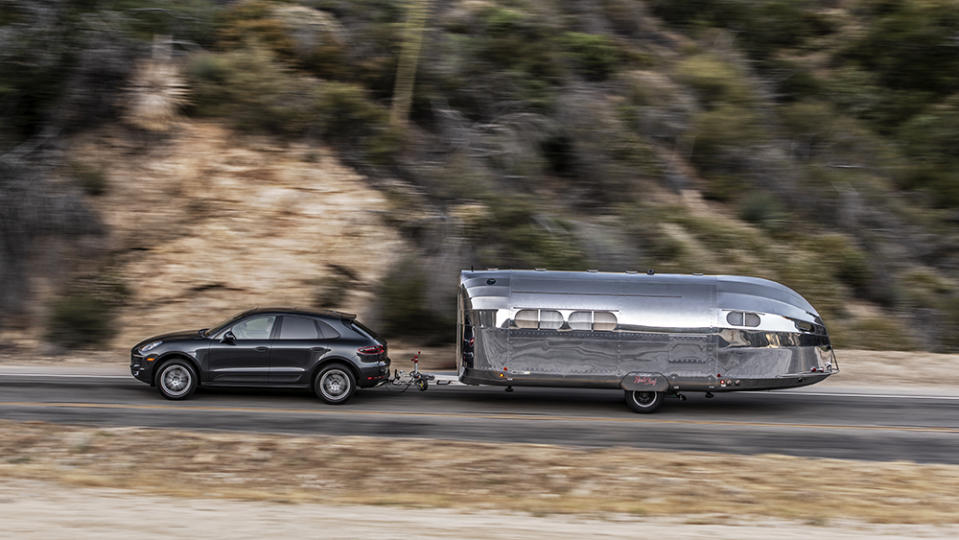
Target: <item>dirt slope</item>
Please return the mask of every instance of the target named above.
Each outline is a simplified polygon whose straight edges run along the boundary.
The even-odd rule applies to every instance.
[[[372,301],[371,287],[407,246],[395,231],[384,224],[379,215],[387,203],[380,193],[370,188],[356,172],[340,163],[327,149],[303,144],[284,144],[274,139],[241,136],[214,123],[184,123],[170,139],[158,142],[132,140],[115,127],[84,135],[72,143],[71,152],[80,162],[104,169],[109,184],[105,194],[93,200],[109,228],[109,243],[119,275],[133,292],[116,322],[120,333],[111,346],[127,347],[146,336],[171,329],[207,326],[235,311],[258,305],[317,306],[321,292],[333,282],[344,292],[340,308],[363,313]]]

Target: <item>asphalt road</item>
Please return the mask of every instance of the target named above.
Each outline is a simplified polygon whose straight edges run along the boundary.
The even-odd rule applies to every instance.
[[[65,373],[61,368],[0,367],[0,419],[105,426],[134,426],[310,434],[393,436],[602,446],[629,446],[645,448],[747,453],[775,453],[804,456],[946,463],[959,463],[959,394],[943,395],[838,391],[825,386],[787,391],[718,394],[713,400],[691,393],[687,402],[671,398],[656,415],[638,415],[627,410],[620,391],[519,388],[509,394],[501,388],[455,386],[430,388],[427,392],[386,388],[360,391],[347,406],[328,406],[307,393],[294,391],[206,390],[183,402],[164,401],[155,390],[117,369],[90,369]]]

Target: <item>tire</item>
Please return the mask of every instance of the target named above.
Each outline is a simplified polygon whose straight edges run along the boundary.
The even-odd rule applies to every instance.
[[[322,368],[315,376],[313,386],[315,394],[326,403],[336,405],[342,404],[348,401],[356,391],[357,387],[355,377],[350,369],[342,364],[330,364]]]
[[[198,385],[198,377],[196,371],[190,362],[180,359],[173,359],[162,364],[156,376],[156,386],[163,397],[170,400],[182,400],[191,396],[195,391]]]
[[[625,393],[625,398],[627,406],[635,412],[647,414],[655,412],[662,406],[665,396],[664,392],[652,391],[627,391]]]

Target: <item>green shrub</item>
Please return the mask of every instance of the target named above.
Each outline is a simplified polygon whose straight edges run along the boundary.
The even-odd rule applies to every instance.
[[[549,18],[539,17],[535,14],[516,9],[494,6],[485,10],[481,15],[481,24],[474,28],[468,47],[478,58],[490,64],[487,68],[494,72],[513,71],[542,80],[555,80],[563,73],[555,45],[557,29]]]
[[[225,49],[236,49],[251,46],[264,46],[286,59],[294,59],[294,41],[283,21],[275,15],[279,3],[267,0],[243,0],[235,3],[224,9],[220,18],[220,27],[218,33],[218,44]]]
[[[808,300],[827,321],[841,319],[846,316],[846,305],[847,291],[838,280],[834,278],[818,259],[811,252],[776,250],[763,257],[772,270],[769,276],[764,276],[779,282],[793,289]]]
[[[873,350],[917,350],[917,346],[908,325],[890,315],[883,317],[869,317],[856,320],[851,323],[830,324],[829,320],[825,321],[830,331],[831,343],[836,347],[843,348]]]
[[[455,333],[455,297],[450,298],[450,305],[430,306],[428,299],[429,276],[417,258],[408,257],[403,259],[392,268],[380,283],[378,296],[384,332],[388,337],[405,336],[425,338],[435,343],[451,340]]]
[[[576,32],[568,32],[563,35],[562,42],[564,49],[578,71],[588,80],[601,81],[607,79],[616,69],[621,60],[621,55],[619,50],[609,38],[603,35],[591,34]]]
[[[53,342],[66,347],[89,346],[102,344],[111,333],[112,317],[112,308],[105,300],[85,293],[61,296],[52,304],[48,332],[48,338]]]
[[[522,268],[534,268],[541,267],[558,270],[580,270],[589,263],[573,237],[565,231],[556,229],[548,230],[537,223],[522,223],[509,226],[501,231],[500,235],[504,245],[500,253],[500,265]]]
[[[955,37],[959,31],[959,11],[954,0],[926,0],[920,1],[877,2],[864,4],[867,27],[851,41],[840,56],[854,60],[867,69],[876,73],[887,88],[915,90],[938,95],[953,93],[959,85],[959,57]]]
[[[750,190],[738,204],[738,214],[741,219],[755,224],[768,231],[777,232],[784,230],[788,224],[789,214],[778,196],[762,191]]]
[[[744,75],[734,66],[709,53],[703,53],[686,58],[679,63],[676,69],[676,76],[678,80],[694,89],[700,101],[710,107],[716,107],[726,104],[741,106],[748,105],[754,100],[747,80]]]
[[[137,38],[147,43],[158,35],[167,35],[178,41],[192,42],[203,47],[212,47],[215,43],[217,23],[222,13],[221,3],[208,0],[180,0],[162,3],[162,8],[155,8],[155,3],[142,0],[111,0],[107,8],[124,14],[123,20]],[[95,4],[95,2],[83,2],[87,4]]]
[[[292,73],[289,69],[275,61],[274,55],[265,48],[254,47],[223,53],[198,53],[189,58],[186,73],[191,89],[191,112],[199,116],[216,116],[226,118],[239,129],[251,131],[263,131],[287,135],[298,135],[304,133],[313,120],[311,108],[314,100],[314,85]]]
[[[337,20],[326,12],[307,7],[281,2],[273,2],[258,0],[249,0],[236,3],[222,11],[218,44],[227,50],[259,45],[268,48],[282,61],[295,65],[321,77],[343,79],[355,75],[356,69],[348,58],[343,31]]]
[[[105,172],[101,167],[77,162],[73,162],[70,166],[70,173],[75,181],[88,195],[97,196],[104,194],[109,186],[107,176]]]
[[[332,143],[344,143],[363,150],[364,156],[378,163],[383,163],[399,150],[401,143],[401,134],[390,126],[387,109],[371,101],[362,87],[354,84],[334,82],[326,82],[319,85],[315,95],[315,121],[324,138]]]
[[[691,158],[695,165],[705,172],[729,173],[742,171],[745,160],[751,152],[750,147],[761,141],[764,135],[751,111],[735,106],[725,105],[715,109],[700,113],[694,119],[694,124],[687,136],[693,147]]]
[[[955,352],[959,351],[959,293],[954,293],[941,299],[941,307],[940,311],[943,317],[943,326],[942,339],[945,352]]]
[[[959,139],[959,93],[941,103],[929,108],[909,120],[897,133],[897,138],[901,143],[910,159],[907,171],[900,182],[903,187],[923,189],[928,192],[934,205],[949,208],[959,207],[959,159],[955,152]]]
[[[902,299],[905,307],[914,308],[942,307],[944,300],[949,300],[955,293],[959,293],[959,290],[939,273],[931,269],[918,268],[903,273],[897,277],[903,290]]]
[[[754,58],[765,58],[781,48],[803,46],[812,38],[833,31],[833,25],[823,11],[822,4],[813,0],[652,0],[653,13],[671,23],[678,25],[718,26],[734,32],[738,43]]]
[[[858,294],[864,296],[868,295],[873,275],[866,253],[845,236],[837,233],[820,234],[808,244],[808,249],[818,254],[818,258],[822,265],[822,269],[827,270],[832,277],[844,283],[850,287]]]
[[[313,79],[297,74],[277,61],[272,53],[264,48],[256,47],[223,53],[200,53],[190,58],[186,72],[193,90],[192,111],[195,115],[224,117],[240,129],[292,136],[316,133],[329,143],[344,145],[364,159],[376,163],[387,162],[400,147],[402,135],[390,127],[387,110],[369,99],[364,88],[354,84]]]
[[[124,303],[129,292],[124,283],[108,271],[94,276],[83,276],[73,279],[64,289],[61,295],[51,303],[47,328],[47,337],[51,342],[67,347],[101,346],[113,333],[113,324],[116,308]]]

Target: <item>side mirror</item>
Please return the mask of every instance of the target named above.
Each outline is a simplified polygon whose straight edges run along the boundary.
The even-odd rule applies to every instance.
[[[235,334],[231,331],[227,331],[224,335],[223,338],[223,342],[229,344],[235,344],[236,340],[236,338]]]

